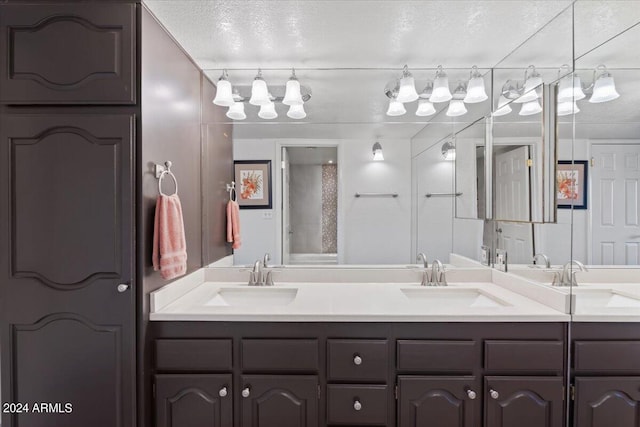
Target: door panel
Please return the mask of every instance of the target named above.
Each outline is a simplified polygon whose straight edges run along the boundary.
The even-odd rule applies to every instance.
[[[576,377],[575,382],[575,396],[574,417],[576,426],[603,427],[640,427],[640,377],[616,377],[586,378]]]
[[[136,98],[135,63],[136,6],[132,4],[78,4],[50,5],[0,5],[0,53],[7,61],[7,65],[0,68],[0,98],[2,103],[19,104],[115,104],[134,104]]]
[[[48,427],[57,419],[67,427],[101,426],[108,427],[133,425],[135,410],[135,293],[133,289],[133,194],[132,158],[134,118],[128,115],[22,116],[5,116],[0,125],[0,169],[4,175],[0,187],[0,198],[2,207],[0,235],[2,257],[2,293],[6,302],[2,330],[3,353],[13,355],[3,359],[2,387],[3,400],[9,402],[71,402],[73,409],[72,413],[46,416],[35,413],[15,415],[3,414],[2,425]],[[117,290],[118,284],[128,284],[129,288],[122,293]]]

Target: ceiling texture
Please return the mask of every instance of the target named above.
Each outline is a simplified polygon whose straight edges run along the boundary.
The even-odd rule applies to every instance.
[[[505,0],[376,1],[368,0],[143,0],[150,10],[214,82],[226,68],[231,82],[246,92],[259,67],[272,91],[282,93],[293,66],[302,85],[310,87],[313,95],[305,105],[307,118],[295,121],[286,117],[286,106],[277,105],[278,119],[268,121],[257,118],[258,107],[246,105],[247,120],[234,122],[234,138],[411,138],[429,123],[471,121],[488,113],[491,101],[466,106],[470,113],[454,120],[445,115],[446,104],[435,104],[439,114],[428,117],[415,117],[416,102],[407,105],[407,114],[399,117],[385,116],[388,100],[383,90],[389,80],[399,77],[403,65],[407,63],[415,78],[418,92],[433,75],[438,64],[446,68],[452,91],[458,80],[468,81],[470,66],[477,65],[485,75],[487,90],[497,96],[506,78],[522,79],[524,69],[531,63],[540,69],[546,82],[554,81],[562,64],[571,64],[574,53],[580,57],[575,67],[588,69],[605,62],[609,68],[640,68],[639,52],[640,26],[627,31],[635,38],[608,43],[614,50],[597,47],[640,22],[640,1],[550,0],[509,1]],[[635,99],[640,102],[639,77],[629,70],[624,74],[634,81],[625,84],[623,76],[616,80],[622,91],[625,86],[639,94]],[[626,112],[625,121],[630,119],[627,109],[615,106],[617,113]],[[497,66],[494,86],[489,70]]]

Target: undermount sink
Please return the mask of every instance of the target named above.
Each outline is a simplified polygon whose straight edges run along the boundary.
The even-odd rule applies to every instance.
[[[221,288],[214,297],[204,304],[208,306],[284,306],[289,304],[297,297],[298,288],[255,287],[246,287],[228,288]]]
[[[640,309],[640,295],[629,294],[611,289],[588,289],[575,287],[571,290],[576,296],[576,309],[580,310],[587,308],[627,308],[625,309],[635,308]]]
[[[473,288],[433,287],[402,288],[401,290],[408,299],[426,307],[459,308],[490,308],[501,307],[509,305],[508,303],[479,289]]]

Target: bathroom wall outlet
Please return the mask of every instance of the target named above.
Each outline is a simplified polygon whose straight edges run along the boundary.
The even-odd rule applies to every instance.
[[[273,219],[273,211],[271,210],[264,210],[262,214],[262,219],[269,219],[267,220]]]
[[[484,245],[482,246],[481,247],[481,264],[485,265],[490,266],[491,262],[490,257],[490,249],[488,246]]]
[[[507,251],[502,249],[496,249],[495,258],[495,268],[496,268],[507,273],[508,269]]]

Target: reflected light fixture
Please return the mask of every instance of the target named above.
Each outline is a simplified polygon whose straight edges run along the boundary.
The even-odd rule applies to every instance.
[[[257,75],[254,79],[252,84],[251,97],[249,103],[253,105],[260,106],[271,102],[269,95],[268,88],[266,83],[262,76],[262,72],[260,68]]]
[[[441,150],[442,156],[444,160],[448,160],[452,161],[455,160],[456,154],[455,146],[449,141],[447,141],[442,145]]]
[[[382,147],[380,143],[376,142],[374,144],[372,148],[373,156],[373,160],[376,161],[383,161],[384,159]]]
[[[500,95],[498,102],[498,107],[492,114],[492,116],[497,117],[506,115],[512,112],[512,109],[509,103],[509,101],[504,95]]]
[[[482,102],[488,99],[488,95],[486,93],[484,80],[477,67],[474,65],[470,73],[470,77],[467,88],[467,92],[463,102],[467,103],[477,103]]]
[[[564,116],[578,113],[580,110],[577,105],[578,104],[574,101],[566,101],[562,102],[559,102],[557,108],[557,115],[560,116]]]
[[[448,78],[441,65],[439,65],[436,72],[436,78],[435,76],[433,91],[429,99],[430,102],[435,103],[450,101],[452,99],[452,95],[449,89],[448,82]]]
[[[446,115],[450,117],[456,117],[461,116],[467,113],[467,110],[463,100],[466,95],[466,88],[463,82],[460,81],[457,86],[453,94],[453,99],[450,100]]]
[[[232,86],[228,79],[227,70],[223,70],[222,74],[217,83],[216,88],[216,95],[212,102],[216,105],[229,107],[233,106],[235,102],[233,98],[232,91]]]
[[[406,110],[403,104],[395,99],[396,98],[390,98],[389,103],[388,109],[386,113],[387,116],[391,116],[393,117],[397,116],[401,116],[405,114]]]
[[[230,106],[226,114],[227,117],[234,120],[242,120],[246,119],[246,116],[244,108],[244,103],[242,102],[236,102],[231,106]]]
[[[525,81],[522,95],[515,99],[514,102],[519,103],[526,103],[538,99],[538,94],[536,89],[543,83],[541,75],[537,71],[534,65],[530,65],[525,71]],[[522,111],[520,114],[522,115]]]
[[[428,116],[432,115],[436,113],[436,111],[433,105],[429,100],[425,99],[420,99],[418,103],[418,106],[415,115],[421,117]]]
[[[604,65],[599,65],[594,72],[594,79],[597,72],[603,72],[595,80],[593,89],[593,93],[589,101],[591,103],[599,103],[611,101],[616,99],[620,96],[616,89],[614,80],[612,76]]]
[[[534,100],[524,103],[521,108],[519,114],[521,116],[527,116],[536,114],[541,112],[542,108],[536,97]]]
[[[259,109],[258,117],[269,120],[274,119],[278,117],[278,115],[275,109],[275,105],[273,101],[269,102],[271,103],[265,104],[260,106],[260,111]]]
[[[405,63],[403,70],[403,75],[400,80],[398,93],[396,97],[396,100],[401,103],[412,102],[418,99],[419,96],[415,88],[415,81],[412,75],[408,69],[408,67]]]
[[[558,86],[558,103],[577,101],[585,98],[586,96],[583,91],[582,87],[581,78],[575,73],[569,73],[560,79]],[[565,73],[570,72],[570,66],[566,64],[559,69],[559,74],[565,72]]]
[[[303,104],[298,104],[300,105],[291,105],[288,110],[287,115],[289,118],[296,119],[304,119],[306,116],[306,112],[305,112]]]
[[[284,98],[282,101],[283,104],[291,106],[292,105],[300,105],[304,103],[301,92],[300,84],[297,78],[295,73],[295,69],[292,69],[292,74],[286,84],[286,89]]]

